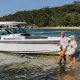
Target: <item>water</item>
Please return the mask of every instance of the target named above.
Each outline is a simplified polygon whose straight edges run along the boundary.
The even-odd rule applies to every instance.
[[[63,31],[66,33],[66,36],[75,35],[76,36],[77,34],[77,37],[80,33],[80,30],[63,30],[51,29],[26,29],[26,32],[31,33],[36,35],[36,34],[40,35],[51,36],[60,36],[60,32]]]
[[[67,63],[65,66],[64,64],[60,65],[57,64],[57,63],[59,59],[59,57],[58,56],[48,55],[32,55],[28,54],[30,55],[24,54],[26,55],[22,57],[18,57],[21,55],[19,53],[16,57],[16,55],[3,54],[4,53],[0,54],[0,61],[1,59],[0,63],[3,62],[2,66],[1,64],[0,67],[0,80],[80,80],[80,79],[78,79],[80,75],[80,64],[78,61],[76,68],[74,70],[69,68]],[[3,59],[1,55],[7,56]],[[8,61],[12,61],[11,65],[10,63],[9,65]],[[7,60],[6,64],[4,64],[6,60]],[[17,62],[15,61],[18,60]]]

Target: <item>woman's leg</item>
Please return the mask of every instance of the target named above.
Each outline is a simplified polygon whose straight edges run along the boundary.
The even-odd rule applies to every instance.
[[[71,68],[72,65],[72,56],[70,54],[69,59],[69,64]]]
[[[73,58],[73,64],[75,67],[76,64],[76,60],[74,56]]]
[[[76,60],[74,56],[72,56],[71,63],[73,70],[75,68],[76,64]]]

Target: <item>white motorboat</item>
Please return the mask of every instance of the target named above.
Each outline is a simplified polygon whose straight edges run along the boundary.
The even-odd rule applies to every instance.
[[[23,27],[25,23],[26,24],[25,22],[18,22],[12,21],[14,22],[0,22],[1,29],[0,42],[0,51],[7,52],[23,53],[39,53],[46,52],[50,52],[55,51],[53,52],[60,51],[59,45],[55,43],[59,43],[60,39],[60,37],[53,37],[39,36],[33,36],[29,33],[23,33],[25,32],[19,33],[15,32],[12,30],[16,28],[14,28],[15,26],[18,30],[18,28],[22,30],[20,26],[22,25]]]

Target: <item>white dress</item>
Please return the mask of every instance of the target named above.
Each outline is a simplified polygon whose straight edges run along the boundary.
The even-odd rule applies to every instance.
[[[70,55],[74,54],[77,47],[77,44],[75,40],[73,41],[71,41],[68,48],[67,47],[66,55]]]

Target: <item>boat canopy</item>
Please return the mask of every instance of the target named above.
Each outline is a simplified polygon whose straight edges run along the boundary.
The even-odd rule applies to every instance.
[[[22,22],[10,21],[3,21],[5,22],[0,22],[0,26],[6,26],[17,25],[21,25],[26,24],[26,22]]]

